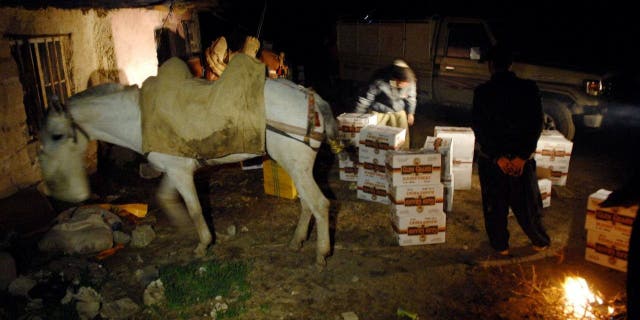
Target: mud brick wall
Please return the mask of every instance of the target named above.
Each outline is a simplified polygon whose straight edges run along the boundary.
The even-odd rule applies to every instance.
[[[41,181],[40,169],[37,161],[38,139],[29,135],[26,112],[23,102],[23,88],[20,82],[18,66],[11,53],[11,40],[7,35],[27,35],[31,36],[52,35],[71,35],[67,67],[71,76],[70,82],[73,93],[80,92],[91,86],[106,82],[118,82],[128,85],[140,85],[149,76],[156,75],[158,60],[156,54],[155,30],[163,26],[180,35],[185,36],[179,21],[192,18],[190,10],[185,8],[177,9],[170,15],[167,7],[157,5],[151,9],[58,9],[54,8],[26,9],[19,7],[0,7],[0,136],[0,199],[9,196],[20,190],[36,184]],[[97,167],[97,143],[92,143],[88,151],[88,170],[93,173]]]

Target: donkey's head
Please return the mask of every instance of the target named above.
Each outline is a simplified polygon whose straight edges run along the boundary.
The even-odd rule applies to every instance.
[[[46,117],[45,122],[40,134],[41,149],[38,157],[44,179],[50,195],[60,200],[71,202],[79,202],[88,198],[90,193],[88,179],[84,162],[88,138],[74,122],[67,109],[54,98]]]

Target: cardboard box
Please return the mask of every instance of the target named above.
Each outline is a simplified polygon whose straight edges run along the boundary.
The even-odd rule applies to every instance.
[[[282,197],[282,198],[293,199],[297,198],[297,191],[291,178],[282,167],[281,167],[273,160],[268,159],[263,162],[263,166],[264,190],[266,194]]]
[[[551,180],[547,179],[539,179],[538,182],[539,190],[541,195],[543,208],[549,207],[551,204],[551,200],[552,184]]]
[[[392,215],[392,226],[394,230],[400,246],[417,245],[444,243],[446,239],[446,216],[444,212],[437,213],[400,215]]]
[[[441,166],[442,181],[450,181],[446,178],[452,176],[453,156],[453,139],[446,137],[440,137],[428,136],[425,141],[423,148],[424,150],[435,151],[440,153],[442,157]]]
[[[585,260],[624,272],[627,271],[629,236],[616,233],[601,232],[592,230],[588,230],[587,235],[587,240],[585,254]]]
[[[389,204],[389,200],[387,194],[387,186],[386,181],[383,183],[377,183],[365,181],[361,185],[358,181],[357,192],[357,198],[360,199],[377,202],[385,204]]]
[[[472,178],[473,162],[454,162],[452,169],[453,177],[455,181],[454,190],[470,190],[472,183]]]
[[[343,113],[337,117],[338,125],[338,138],[344,140],[350,140],[352,144],[357,146],[359,141],[359,134],[361,129],[369,125],[377,125],[377,116],[374,114],[365,113],[367,114],[351,113]]]
[[[394,186],[390,187],[389,197],[391,205],[391,213],[399,216],[412,214],[414,215],[423,214],[427,214],[443,212],[444,206],[444,192],[443,183],[438,183],[427,185],[422,185]]]
[[[345,181],[357,181],[358,173],[358,164],[357,160],[353,159],[343,160],[339,159],[339,176],[340,180]]]
[[[440,183],[441,179],[441,154],[434,151],[421,150],[415,151],[389,151],[386,156],[386,175],[390,186],[435,184]]]
[[[538,171],[544,176],[546,172],[553,185],[565,186],[568,174],[570,160],[573,144],[571,141],[566,139],[561,133],[556,130],[543,130],[537,144],[535,155]]]
[[[602,208],[598,205],[607,198],[611,192],[611,191],[602,188],[589,196],[587,204],[587,215],[585,221],[585,230],[620,234],[628,237],[631,233],[633,221],[635,219],[638,208],[638,204],[630,207],[620,207]]]
[[[475,145],[475,136],[471,127],[457,127],[435,126],[434,131],[434,136],[442,138],[451,138],[454,146],[456,147],[452,149],[453,162],[471,162],[473,161]]]
[[[359,137],[359,162],[365,163],[363,162],[373,163],[375,158],[379,163],[384,163],[386,158],[387,151],[399,149],[404,142],[406,129],[386,126],[370,125],[361,130]]]

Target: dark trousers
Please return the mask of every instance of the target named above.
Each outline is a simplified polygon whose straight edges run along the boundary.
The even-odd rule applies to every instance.
[[[532,159],[525,162],[522,175],[518,177],[514,177],[504,174],[496,163],[487,157],[481,156],[478,160],[479,175],[481,187],[485,227],[492,248],[498,251],[509,249],[508,213],[511,208],[521,228],[535,246],[546,246],[550,244],[550,239],[541,221],[542,211],[542,201],[536,175],[536,162]]]

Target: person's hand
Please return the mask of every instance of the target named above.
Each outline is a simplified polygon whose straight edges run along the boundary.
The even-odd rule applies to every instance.
[[[503,173],[508,175],[512,175],[512,170],[513,172],[512,165],[509,159],[505,157],[500,157],[496,162],[499,167]]]
[[[526,160],[523,159],[519,157],[517,157],[511,160],[511,166],[513,170],[512,174],[510,175],[517,177],[522,175],[523,170]]]
[[[415,118],[414,120],[414,115],[412,114],[408,114],[407,117],[407,121],[409,126],[411,126],[414,124]]]

